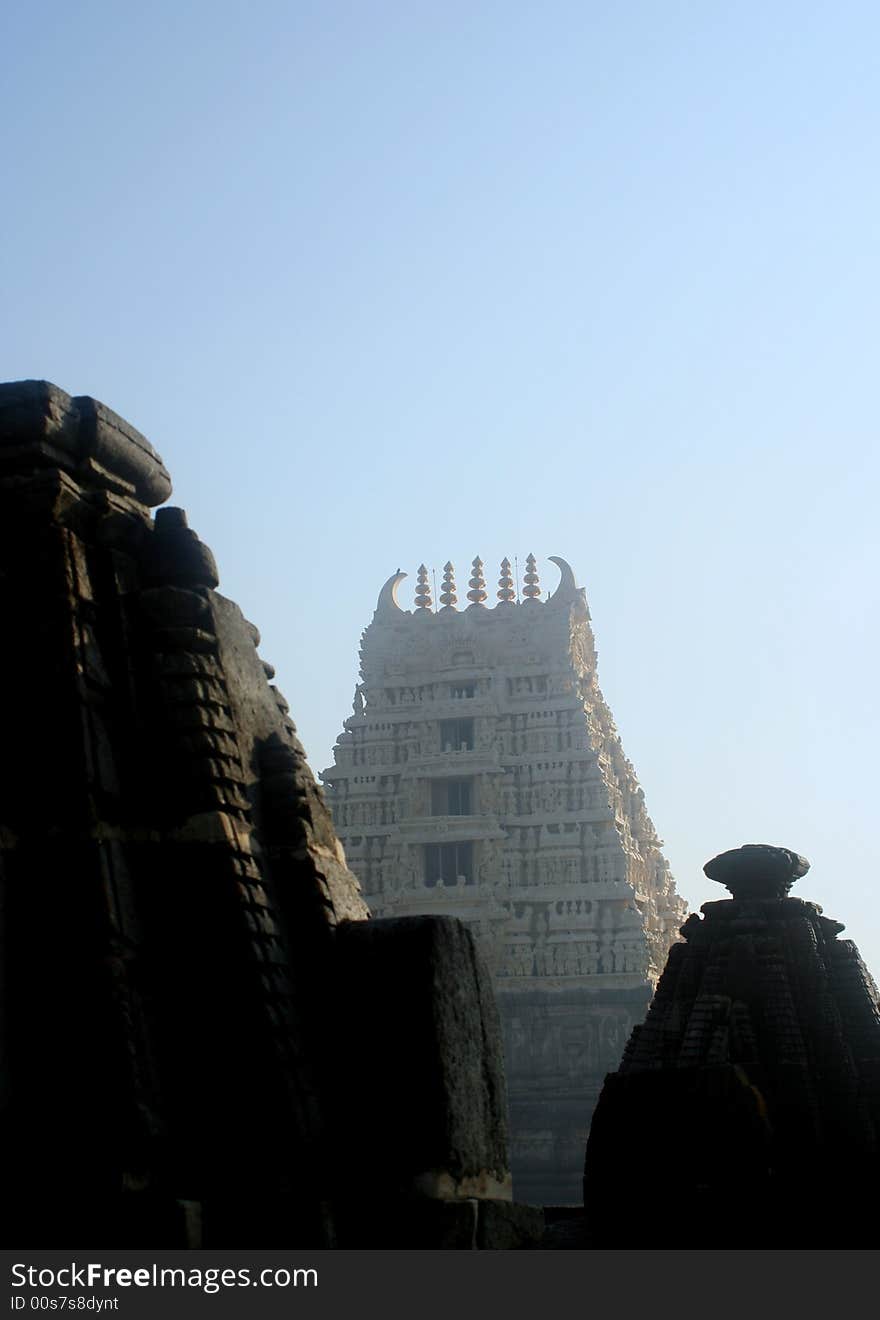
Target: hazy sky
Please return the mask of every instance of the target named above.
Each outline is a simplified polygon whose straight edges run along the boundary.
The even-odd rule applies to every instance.
[[[2,11],[2,379],[41,377],[104,400],[150,437],[171,470],[177,502],[218,557],[222,587],[259,626],[315,771],[327,767],[357,679],[357,646],[382,584],[398,565],[412,574],[400,595],[408,608],[418,564],[456,563],[461,587],[478,553],[493,584],[501,557],[536,553],[545,588],[558,581],[547,555],[565,556],[588,593],[599,650],[599,676],[683,894],[693,906],[724,893],[700,874],[707,857],[744,842],[778,842],[806,854],[813,869],[795,890],[841,920],[880,976],[880,907],[877,894],[877,578],[880,10],[875,2],[581,3],[454,0],[337,3],[8,0]]]

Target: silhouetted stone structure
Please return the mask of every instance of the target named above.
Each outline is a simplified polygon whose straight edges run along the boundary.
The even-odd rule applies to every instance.
[[[169,473],[145,439],[102,404],[32,380],[0,387],[0,591],[6,643],[0,652],[0,893],[5,1016],[0,1059],[0,1201],[3,1241],[15,1246],[484,1246],[516,1244],[535,1231],[535,1215],[510,1204],[500,1033],[490,982],[467,931],[453,918],[371,922],[277,688],[256,650],[258,632],[218,590],[215,562],[177,508],[148,511],[171,495]],[[404,1006],[392,994],[392,968],[408,979]]]
[[[823,916],[819,905],[786,896],[792,882],[809,869],[806,860],[784,849],[750,845],[719,855],[703,869],[730,889],[732,899],[707,904],[682,927],[684,942],[673,946],[644,1025],[634,1028],[618,1071],[606,1077],[587,1145],[585,1192],[588,1241],[595,1246],[758,1247],[874,1247],[878,1237],[872,1206],[876,1193],[880,1136],[880,1008],[877,989],[851,941],[837,939],[843,925]]]

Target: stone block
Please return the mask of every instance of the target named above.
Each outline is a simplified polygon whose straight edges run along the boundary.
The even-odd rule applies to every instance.
[[[477,1250],[499,1250],[534,1249],[539,1246],[544,1233],[544,1213],[541,1207],[515,1203],[501,1200],[485,1200],[478,1202],[476,1244]]]
[[[340,1087],[359,1117],[349,1153],[352,1175],[364,1190],[384,1184],[446,1200],[471,1196],[510,1199],[506,1129],[506,1100],[500,1028],[489,975],[467,928],[454,917],[416,917],[341,924],[337,935],[338,983],[341,1001],[359,1005],[356,1018],[350,1014],[340,1053]]]

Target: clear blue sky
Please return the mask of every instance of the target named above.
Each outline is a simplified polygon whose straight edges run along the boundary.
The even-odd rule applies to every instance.
[[[875,3],[488,2],[452,0],[340,3],[12,0],[2,9],[2,378],[42,377],[109,403],[150,437],[173,472],[175,497],[218,557],[223,588],[259,626],[315,771],[327,765],[357,677],[357,644],[382,584],[398,565],[411,572],[452,559],[461,573],[478,553],[493,576],[501,557],[536,553],[546,587],[557,581],[548,554],[568,558],[592,605],[602,683],[683,894],[694,905],[723,893],[700,875],[708,856],[746,841],[779,842],[805,853],[814,867],[796,891],[840,919],[880,975],[877,857],[877,579],[880,11]]]

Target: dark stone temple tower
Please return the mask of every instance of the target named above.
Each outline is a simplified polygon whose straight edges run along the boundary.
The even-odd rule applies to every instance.
[[[586,1158],[585,1207],[592,1245],[621,1245],[621,1224],[627,1223],[626,1242],[635,1247],[876,1247],[878,1236],[874,1211],[880,1149],[880,1003],[876,986],[851,941],[837,939],[844,926],[824,916],[820,905],[787,896],[791,884],[809,870],[806,860],[785,849],[752,844],[720,855],[707,864],[704,872],[730,889],[731,899],[706,904],[682,926],[683,943],[673,946],[644,1025],[634,1028],[618,1071],[608,1075],[592,1123]],[[644,1214],[633,1218],[632,1206],[643,1206]]]
[[[258,632],[218,590],[217,566],[178,508],[150,509],[170,496],[170,477],[148,441],[104,405],[35,380],[0,386],[0,594],[5,644],[0,650],[0,968],[3,990],[0,1030],[0,1230],[12,1246],[290,1246],[511,1245],[518,1233],[510,1198],[500,1031],[489,979],[468,932],[452,918],[372,922],[268,666],[257,655]],[[406,1006],[388,1015],[390,989],[407,978]]]

